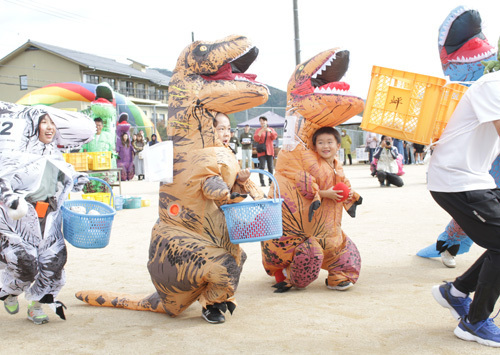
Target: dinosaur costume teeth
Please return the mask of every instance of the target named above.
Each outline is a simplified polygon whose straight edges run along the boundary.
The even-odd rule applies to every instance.
[[[169,109],[167,133],[174,146],[174,176],[172,184],[161,184],[159,194],[159,218],[152,231],[149,252],[148,269],[157,292],[145,298],[100,291],[82,291],[77,294],[78,299],[94,305],[163,312],[175,317],[197,300],[204,306],[218,304],[235,304],[234,295],[246,255],[240,247],[230,242],[224,216],[219,206],[223,204],[237,202],[243,199],[242,195],[248,194],[255,199],[263,199],[263,194],[250,179],[243,183],[236,180],[240,167],[234,155],[219,139],[212,123],[217,112],[228,114],[244,110],[265,103],[268,97],[268,87],[254,81],[255,75],[244,73],[255,59],[258,52],[244,36],[230,36],[215,42],[194,42],[184,49],[179,57],[170,82]]]
[[[451,11],[439,28],[438,44],[438,48],[444,74],[450,77],[451,81],[476,81],[483,73],[484,68],[480,61],[487,61],[494,60],[496,56],[496,51],[488,42],[482,31],[482,21],[478,11],[463,6],[459,6]]]

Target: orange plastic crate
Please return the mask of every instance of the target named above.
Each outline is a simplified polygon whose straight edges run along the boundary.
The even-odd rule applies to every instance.
[[[85,171],[89,170],[88,167],[88,158],[87,153],[64,153],[63,156],[66,162],[67,162],[72,165],[76,171]]]
[[[88,152],[88,160],[89,170],[106,170],[111,169],[111,153],[110,151],[107,151],[103,152]]]
[[[439,138],[458,102],[468,87],[458,84],[450,84],[445,87],[446,79],[397,70],[374,66],[372,70],[372,77],[362,121],[360,127],[365,130],[412,142],[426,145]]]

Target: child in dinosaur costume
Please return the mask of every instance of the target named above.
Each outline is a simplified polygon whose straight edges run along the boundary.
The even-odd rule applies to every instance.
[[[255,75],[244,73],[257,56],[257,49],[251,45],[247,38],[240,36],[230,36],[215,42],[194,42],[181,53],[170,82],[169,111],[167,132],[174,144],[174,183],[160,185],[159,206],[159,219],[152,232],[149,254],[148,269],[157,292],[146,298],[134,300],[129,297],[96,291],[83,291],[78,293],[77,297],[92,304],[97,305],[163,312],[176,317],[198,299],[203,308],[203,318],[212,323],[223,323],[226,309],[232,312],[235,307],[234,295],[246,255],[239,246],[230,242],[224,216],[219,205],[243,200],[241,194],[249,193],[255,199],[263,198],[263,194],[249,179],[242,185],[237,179],[240,168],[234,155],[219,139],[214,128],[213,120],[218,112],[228,114],[251,108],[267,101],[268,91],[266,86],[254,81]],[[125,301],[113,302],[116,297]]]
[[[330,189],[339,182],[349,183],[345,177],[341,163],[335,158],[332,167],[322,161],[313,149],[312,136],[318,128],[336,126],[362,111],[364,106],[363,100],[348,93],[349,85],[339,81],[347,70],[349,59],[349,52],[345,50],[330,49],[297,66],[288,83],[288,97],[287,116],[298,116],[295,126],[290,126],[298,143],[284,145],[278,156],[275,176],[284,199],[283,208],[283,236],[278,240],[270,240],[261,243],[264,269],[271,276],[275,276],[277,292],[288,291],[292,286],[304,288],[317,278],[321,268],[328,270],[329,274],[326,283],[328,287],[343,290],[353,285],[358,279],[360,267],[360,259],[358,249],[341,229],[342,208],[354,215],[356,205],[361,203],[361,197],[355,192],[344,202],[338,203],[330,199],[320,198],[320,190]]]

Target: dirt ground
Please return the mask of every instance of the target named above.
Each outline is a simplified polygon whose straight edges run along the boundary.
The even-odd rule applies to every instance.
[[[469,253],[458,257],[456,269],[445,268],[439,259],[426,259],[416,256],[416,251],[433,243],[451,219],[432,199],[426,188],[426,165],[405,166],[404,187],[380,188],[377,180],[370,176],[368,165],[357,164],[344,168],[354,188],[365,198],[354,220],[344,213],[343,228],[359,248],[362,259],[361,275],[355,286],[344,293],[325,288],[326,271],[322,271],[318,280],[302,291],[295,289],[283,294],[273,294],[273,280],[263,271],[259,243],[241,244],[248,255],[236,295],[238,306],[232,316],[227,313],[225,324],[210,325],[201,318],[201,306],[196,302],[176,319],[160,314],[89,306],[74,297],[76,291],[88,289],[114,291],[130,294],[146,295],[154,291],[146,266],[151,227],[157,219],[158,183],[139,181],[124,182],[122,194],[151,199],[151,207],[118,211],[114,221],[110,244],[106,248],[90,250],[75,248],[68,244],[69,257],[66,267],[67,283],[58,297],[67,307],[67,321],[60,320],[47,308],[51,320],[48,324],[36,326],[26,319],[26,300],[20,296],[21,311],[13,316],[0,311],[0,353],[31,354],[277,354],[285,353],[314,354],[498,354],[498,350],[460,340],[452,333],[457,324],[448,311],[437,304],[431,294],[432,286],[446,280],[452,280],[472,264],[483,250],[474,244]]]

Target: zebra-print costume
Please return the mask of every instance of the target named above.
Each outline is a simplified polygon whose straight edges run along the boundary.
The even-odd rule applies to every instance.
[[[3,270],[0,279],[0,299],[4,299],[9,295],[18,295],[25,291],[27,301],[39,301],[43,303],[57,303],[56,297],[65,282],[64,267],[67,257],[67,252],[61,229],[62,217],[60,208],[70,191],[81,189],[87,180],[85,174],[78,173],[64,161],[58,146],[76,148],[90,140],[95,134],[95,124],[90,118],[80,113],[68,112],[48,107],[27,107],[4,102],[0,102],[0,266]],[[22,219],[14,220],[8,215],[8,209],[17,207],[18,199],[36,191],[43,184],[42,177],[47,164],[55,166],[63,176],[57,184],[57,193],[51,198],[53,210],[47,214],[44,230],[42,232],[37,214],[33,205],[28,203],[28,212]],[[52,143],[44,144],[38,138],[38,120],[48,112],[58,130]]]

